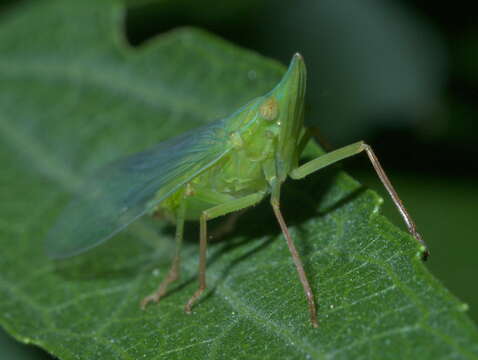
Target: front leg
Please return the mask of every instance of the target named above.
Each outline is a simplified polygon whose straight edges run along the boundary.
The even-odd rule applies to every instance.
[[[302,262],[281,212],[280,207],[280,182],[275,182],[272,187],[271,200],[271,206],[285,238],[297,272],[305,293],[308,304],[311,323],[314,328],[318,328],[317,312],[313,293],[305,271]]]
[[[198,289],[189,300],[185,306],[185,312],[190,315],[192,306],[196,303],[206,288],[206,271],[207,249],[207,221],[236,211],[244,209],[257,203],[263,199],[265,192],[258,192],[240,198],[231,200],[203,211],[200,220],[200,245],[199,268],[199,287]]]
[[[312,173],[337,162],[365,151],[375,170],[379,178],[389,194],[402,217],[411,235],[420,243],[423,248],[423,259],[426,260],[430,252],[421,236],[417,231],[415,223],[406,209],[382,167],[371,147],[362,141],[360,141],[325,154],[302,165],[291,171],[290,174],[291,178],[296,179],[300,179]]]

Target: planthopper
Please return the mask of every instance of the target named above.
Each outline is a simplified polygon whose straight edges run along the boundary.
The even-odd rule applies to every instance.
[[[185,221],[199,221],[200,228],[199,249],[199,287],[185,305],[185,312],[190,313],[193,306],[200,298],[206,287],[206,259],[208,236],[207,224],[209,220],[253,206],[267,197],[286,241],[306,297],[312,326],[317,327],[318,323],[314,296],[300,258],[281,212],[280,202],[281,186],[287,178],[301,179],[327,166],[362,152],[366,153],[378,175],[404,220],[410,233],[422,246],[424,259],[429,253],[414,223],[390,182],[370,146],[361,141],[330,152],[299,166],[300,155],[311,138],[311,133],[303,124],[306,81],[306,67],[301,54],[295,54],[284,77],[270,92],[251,101],[227,117],[161,143],[150,149],[118,160],[103,167],[87,180],[82,189],[61,214],[47,236],[47,253],[54,258],[64,258],[81,253],[109,239],[143,215],[158,212],[165,213],[176,221],[176,249],[169,272],[156,291],[142,300],[141,305],[143,309],[151,302],[158,302],[166,293],[168,286],[180,276],[180,255]]]

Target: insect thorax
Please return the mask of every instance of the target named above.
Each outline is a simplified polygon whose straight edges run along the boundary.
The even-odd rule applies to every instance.
[[[222,159],[194,179],[158,206],[159,211],[173,214],[181,201],[186,201],[187,219],[197,219],[202,211],[230,200],[242,197],[254,193],[261,192],[268,193],[271,179],[267,178],[266,174],[271,173],[265,168],[274,168],[274,163],[280,124],[273,121],[276,116],[273,100],[267,99],[254,115],[248,119],[237,119],[237,121],[242,120],[242,124],[231,123],[231,130],[226,133],[228,145],[231,149]]]

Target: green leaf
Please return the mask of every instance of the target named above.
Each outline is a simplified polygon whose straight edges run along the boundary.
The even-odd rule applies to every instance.
[[[318,301],[320,327],[314,330],[309,323],[306,301],[285,244],[267,201],[244,214],[233,232],[210,246],[208,269],[208,292],[189,317],[181,308],[197,287],[197,232],[194,226],[188,227],[182,277],[166,299],[142,312],[138,302],[156,287],[168,269],[172,247],[172,227],[162,222],[145,219],[101,247],[75,258],[55,263],[44,256],[42,243],[46,233],[69,198],[69,189],[89,170],[122,155],[140,150],[185,130],[227,114],[251,98],[269,90],[280,77],[285,67],[198,30],[186,28],[167,33],[136,50],[127,46],[122,36],[123,8],[115,2],[69,1],[28,2],[0,18],[0,161],[1,167],[0,186],[0,324],[19,341],[38,345],[61,359],[188,359],[223,358],[247,359],[400,358],[477,358],[478,336],[474,325],[463,312],[467,309],[433,278],[420,261],[418,245],[379,214],[380,198],[334,167],[303,181],[284,184],[283,210],[300,251]]]

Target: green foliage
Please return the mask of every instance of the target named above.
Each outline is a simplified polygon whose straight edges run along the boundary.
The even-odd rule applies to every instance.
[[[1,20],[0,43],[0,162],[2,166],[0,180],[0,324],[19,341],[37,344],[61,359],[186,359],[227,358],[245,359],[308,358],[391,358],[472,358],[478,356],[478,333],[459,302],[430,275],[419,259],[419,248],[412,238],[394,227],[378,213],[381,199],[335,168],[328,169],[303,181],[284,184],[283,210],[303,259],[319,304],[319,330],[310,327],[305,299],[285,244],[266,201],[242,216],[234,232],[212,245],[209,252],[208,293],[189,317],[182,312],[182,306],[196,288],[197,258],[197,234],[193,226],[188,228],[182,279],[164,301],[141,312],[138,301],[154,289],[168,269],[172,246],[172,228],[163,222],[145,219],[104,245],[84,255],[57,263],[44,257],[41,241],[68,199],[71,186],[98,165],[153,144],[228,113],[255,96],[269,90],[281,76],[284,67],[195,29],[181,29],[165,34],[139,49],[128,48],[121,35],[124,8],[115,3],[44,1],[21,6]]]

